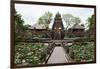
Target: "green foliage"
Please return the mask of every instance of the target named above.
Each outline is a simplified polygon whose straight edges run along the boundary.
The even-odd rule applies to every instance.
[[[69,55],[75,60],[78,61],[76,60],[83,61],[93,61],[94,59],[94,54],[95,50],[94,52],[95,47],[94,49],[95,45],[94,47],[94,42],[81,42],[83,43],[79,43],[73,44],[73,45],[69,47],[70,51]]]
[[[74,17],[74,20],[76,24],[79,24],[81,21],[79,17]]]
[[[66,29],[70,28],[69,27],[74,25],[75,24],[79,24],[81,21],[79,17],[76,17],[71,14],[65,14],[64,13],[63,18],[66,23],[66,27],[67,25]]]
[[[79,17],[74,16],[71,14],[63,14],[63,18],[66,24],[66,25],[65,38],[69,37],[69,31],[68,33],[69,28],[76,24],[78,24],[82,21],[81,20]]]
[[[22,19],[20,14],[17,14],[17,11],[14,16],[15,20],[15,26],[14,24],[15,28],[15,32],[14,30],[15,34],[15,40],[18,40],[16,39],[21,37],[20,33],[21,34],[23,30],[23,23],[24,23],[23,19]]]
[[[90,18],[89,16],[87,20],[89,29],[93,28],[95,23],[95,16],[93,14]]]
[[[51,14],[48,10],[48,12],[45,12],[40,18],[39,16],[38,23],[40,24],[44,24],[47,28],[50,23],[52,19],[52,12]]]
[[[30,31],[26,30],[31,26],[29,25],[24,25],[24,20],[22,18],[21,14],[19,14],[16,12],[15,11],[14,18],[15,19],[14,22],[15,30],[14,28],[15,32],[14,30],[15,37],[15,41],[21,39],[23,39],[27,37],[26,35],[31,36],[31,35]]]
[[[95,35],[95,30],[96,32],[95,27],[95,15],[91,15],[93,16],[88,17],[87,22],[88,27],[86,28],[88,28],[86,32],[87,37],[93,39],[94,39]]]
[[[47,49],[47,46],[44,45],[43,44],[35,43],[34,44],[33,43],[18,43],[17,45],[15,45],[15,64],[19,65],[18,64],[27,64],[28,65],[28,64],[31,65],[31,64],[40,64],[40,63],[43,63],[43,60],[44,60],[45,56],[44,56],[44,58],[42,58],[43,57],[43,55],[47,53],[46,49]],[[44,52],[45,51],[45,52]],[[41,58],[42,58],[42,59]]]

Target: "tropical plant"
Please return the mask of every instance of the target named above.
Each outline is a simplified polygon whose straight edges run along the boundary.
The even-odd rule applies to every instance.
[[[43,15],[39,17],[38,22],[40,24],[44,24],[47,28],[50,23],[52,19],[52,13],[48,11],[49,12],[45,12]]]
[[[95,49],[94,42],[82,42],[80,43],[73,44],[71,47],[70,45],[69,50],[70,50],[69,55],[74,59],[73,60],[77,61],[77,60],[81,62],[83,61],[87,62],[90,61],[94,61],[94,54],[95,50],[93,49]],[[73,54],[72,55],[72,53],[73,53]],[[75,58],[73,58],[73,57],[74,57]]]
[[[15,29],[14,29],[15,31],[14,31],[14,34],[15,34],[15,40],[20,40],[20,39],[23,39],[27,37],[25,35],[27,34],[28,36],[31,36],[31,34],[30,31],[28,30],[30,26],[30,25],[27,24],[27,25],[24,25],[24,20],[22,19],[22,15],[21,14],[19,14],[16,11],[14,15],[14,26],[15,26]],[[28,32],[29,31],[29,32]],[[29,33],[30,33],[30,34]],[[29,35],[28,34],[29,34]]]
[[[79,24],[81,21],[79,17],[76,17],[71,14],[65,14],[64,13],[63,18],[66,23],[66,30],[67,30],[72,26],[75,24]]]
[[[33,43],[22,43],[22,42],[19,43],[15,46],[15,64],[19,65],[18,64],[22,64],[23,65],[23,64],[27,64],[28,65],[28,64],[31,65],[31,64],[40,64],[40,63],[43,63],[43,61],[42,61],[43,59],[40,60],[41,57],[42,57],[42,54],[45,54],[43,52],[46,51],[46,48],[48,47],[42,44],[39,44],[39,43],[34,43],[34,44]],[[44,57],[45,58],[45,56]],[[46,52],[45,53],[46,53]]]

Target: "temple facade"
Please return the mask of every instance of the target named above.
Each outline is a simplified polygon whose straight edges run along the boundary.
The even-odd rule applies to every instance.
[[[58,12],[55,17],[54,20],[54,22],[52,28],[52,36],[51,34],[52,39],[56,39],[61,40],[59,39],[64,39],[64,28],[61,16],[59,12]]]
[[[46,27],[44,27],[46,26],[42,24],[38,24],[38,23],[33,25],[30,29],[32,32],[33,37],[37,37],[50,38],[60,40],[60,39],[64,39],[64,33],[65,35],[64,30],[64,28],[62,19],[60,13],[57,13],[55,16],[52,27],[52,29],[50,29]]]

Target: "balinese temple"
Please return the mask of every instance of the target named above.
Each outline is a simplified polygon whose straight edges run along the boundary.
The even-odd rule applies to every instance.
[[[55,17],[54,20],[54,22],[52,28],[52,36],[51,34],[52,38],[53,39],[64,39],[64,28],[61,16],[59,12],[58,12]]]
[[[41,34],[43,38],[43,36],[47,38],[58,39],[64,39],[64,28],[62,20],[60,13],[57,13],[55,16],[54,20],[51,21],[53,22],[52,29],[51,30],[43,24],[37,24],[39,23],[34,24],[31,28],[30,26],[30,29],[33,35],[33,37],[41,37]]]
[[[79,25],[80,24],[74,24],[68,31],[68,36],[71,37],[83,37],[85,32],[85,30],[84,32],[85,28],[83,24]]]
[[[48,27],[47,27],[43,24],[39,24],[38,23],[34,24],[31,28],[30,26],[30,29],[32,33],[33,37],[43,37],[44,36],[48,37],[48,31],[49,33]]]

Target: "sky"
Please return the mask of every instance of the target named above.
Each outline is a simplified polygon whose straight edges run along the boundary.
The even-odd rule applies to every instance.
[[[52,13],[53,13],[53,19],[58,11],[61,15],[62,16],[64,14],[72,14],[72,15],[80,18],[81,19],[81,23],[86,24],[87,22],[88,17],[90,17],[93,13],[94,15],[94,8],[89,8],[75,7],[69,7],[55,6],[50,6],[44,5],[46,6],[42,5],[34,5],[30,4],[32,5],[26,4],[15,4],[15,7],[16,11],[22,15],[22,18],[25,22],[25,24],[34,25],[36,23],[37,23],[39,17],[44,14],[44,13],[48,11]],[[64,23],[63,21],[64,27],[66,27],[65,21]],[[50,29],[51,27],[53,23],[51,23],[50,25]]]

